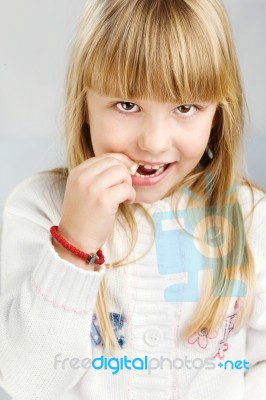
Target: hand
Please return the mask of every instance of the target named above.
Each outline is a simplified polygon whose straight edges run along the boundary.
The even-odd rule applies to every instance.
[[[119,204],[124,202],[133,203],[136,197],[136,193],[133,187],[129,168],[135,163],[124,154],[114,153],[108,153],[100,156],[91,158],[82,163],[70,171],[67,181],[63,204],[60,224],[58,229],[62,236],[72,244],[82,250],[89,253],[95,252],[103,246],[110,234],[114,223]]]

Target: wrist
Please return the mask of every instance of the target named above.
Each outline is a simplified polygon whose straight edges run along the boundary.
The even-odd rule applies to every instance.
[[[100,268],[100,266],[96,264],[89,264],[85,261],[77,257],[62,246],[53,238],[52,239],[52,243],[55,250],[60,258],[69,262],[79,268],[81,268],[90,271],[98,271]]]
[[[65,237],[62,236],[61,232],[58,231],[58,226],[51,226],[50,231],[51,235],[54,240],[53,243],[57,242],[56,248],[58,253],[66,259],[71,260],[75,257],[82,261],[82,264],[79,260],[78,264],[83,266],[84,269],[84,264],[93,265],[100,265],[104,263],[105,259],[101,249],[96,250],[95,252],[87,253],[80,249],[76,247],[71,243],[67,241]],[[75,260],[75,265],[77,262]]]
[[[71,235],[71,233],[60,224],[59,223],[58,230],[58,231],[63,237],[65,239],[70,243],[76,247],[80,249],[82,249],[87,252],[87,251],[91,253],[96,253],[98,250],[100,246],[96,247],[95,243],[89,243],[87,239],[86,238],[84,239],[82,238],[82,234],[78,234],[75,238],[75,236]]]

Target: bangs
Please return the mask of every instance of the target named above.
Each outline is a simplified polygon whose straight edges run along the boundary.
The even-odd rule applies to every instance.
[[[225,82],[226,64],[221,50],[222,46],[219,42],[219,37],[213,25],[209,25],[206,13],[206,1],[203,10],[198,1],[185,1],[155,0],[151,1],[141,0],[122,1],[106,5],[103,23],[93,33],[94,41],[90,44],[86,57],[86,69],[84,73],[84,85],[96,90],[99,94],[127,99],[153,99],[163,102],[176,102],[185,103],[199,101],[220,101],[226,94]]]

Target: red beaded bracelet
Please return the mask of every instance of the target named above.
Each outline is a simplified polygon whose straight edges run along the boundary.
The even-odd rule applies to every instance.
[[[95,253],[93,253],[89,254],[82,251],[72,245],[66,240],[63,237],[58,231],[58,226],[53,226],[50,228],[50,232],[53,238],[54,238],[65,248],[71,252],[78,257],[87,262],[85,263],[91,264],[96,263],[94,264],[100,265],[104,263],[105,259],[101,250],[100,248],[95,255]]]

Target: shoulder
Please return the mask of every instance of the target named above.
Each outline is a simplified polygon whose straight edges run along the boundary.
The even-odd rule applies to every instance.
[[[4,206],[4,212],[10,212],[16,214],[28,214],[28,211],[32,216],[35,210],[36,211],[44,213],[50,209],[60,209],[63,199],[66,182],[66,174],[64,169],[54,169],[56,170],[42,171],[24,180],[14,188],[8,196]]]
[[[246,220],[250,219],[250,223],[255,224],[260,222],[258,221],[264,221],[266,224],[266,190],[256,185],[251,184],[245,184],[239,185],[237,191],[239,204],[240,204],[244,219]]]
[[[266,239],[266,194],[264,189],[254,185],[244,185],[239,187],[238,196],[239,203],[241,207],[244,223],[246,235],[255,263],[255,271],[263,280],[265,283],[266,279],[265,273],[266,273],[265,263],[266,255],[266,245],[265,247]]]

